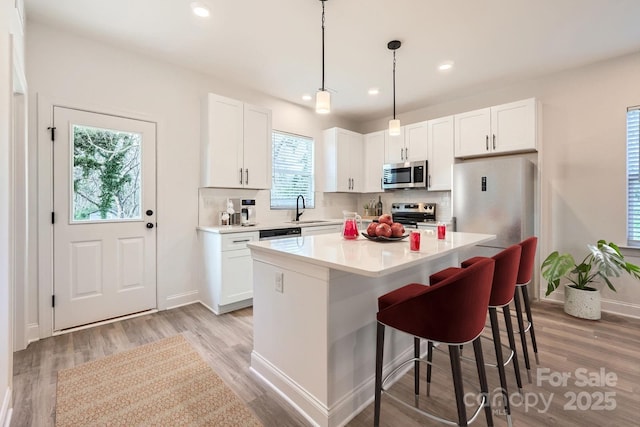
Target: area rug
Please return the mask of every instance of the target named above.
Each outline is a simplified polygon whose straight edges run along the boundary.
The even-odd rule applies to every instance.
[[[181,334],[58,372],[56,414],[56,426],[230,426],[261,426],[252,413],[232,390],[228,388]]]

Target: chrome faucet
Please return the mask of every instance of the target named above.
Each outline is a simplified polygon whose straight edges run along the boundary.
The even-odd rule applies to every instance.
[[[305,209],[306,209],[305,202],[303,195],[298,195],[296,201],[296,214],[295,221],[299,221],[300,216],[304,213],[304,211],[302,212],[299,211],[299,201],[301,197],[302,199],[302,208]]]

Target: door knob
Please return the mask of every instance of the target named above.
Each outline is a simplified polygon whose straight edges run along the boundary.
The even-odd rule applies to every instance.
[[[153,210],[146,210],[146,212],[145,212],[147,216],[149,216],[153,215]]]
[[[148,223],[146,223],[146,228],[151,229],[154,227],[154,224],[150,222]]]

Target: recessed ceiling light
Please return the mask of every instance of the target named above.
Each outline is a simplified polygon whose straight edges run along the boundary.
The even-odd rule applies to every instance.
[[[312,100],[312,96],[308,94],[304,94],[302,97],[302,98],[304,101],[308,101]]]
[[[199,2],[192,2],[190,6],[191,6],[192,11],[196,16],[203,17],[209,17],[210,15],[210,9],[205,5]]]
[[[368,94],[371,95],[378,95],[379,93],[379,89],[377,88],[371,88],[368,90]]]
[[[452,61],[445,61],[438,66],[438,69],[441,71],[445,71],[449,70],[453,68],[454,62]]]

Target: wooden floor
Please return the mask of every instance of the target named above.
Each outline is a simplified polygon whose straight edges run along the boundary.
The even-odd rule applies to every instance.
[[[56,376],[58,370],[74,366],[166,337],[181,333],[196,347],[207,362],[246,403],[266,426],[304,426],[310,424],[249,370],[250,354],[252,347],[252,312],[250,308],[217,317],[198,303],[188,306],[41,340],[14,354],[14,407],[12,426],[51,426],[55,425]],[[513,426],[640,426],[640,320],[619,317],[603,314],[603,320],[594,322],[576,319],[564,314],[560,305],[538,303],[533,305],[541,364],[536,366],[533,359],[533,382],[529,385],[522,367],[524,387],[521,394],[517,394],[513,368],[509,365],[507,373],[512,404]],[[455,417],[447,354],[436,353],[435,362],[444,369],[435,371],[430,398],[421,396],[419,406],[433,409],[444,415]],[[383,396],[381,424],[387,426],[440,425],[392,402],[388,396]],[[413,401],[413,379],[411,371],[390,388],[390,392]],[[373,422],[373,407],[372,403],[350,422],[348,426],[371,426]],[[499,400],[499,393],[493,393],[494,423],[498,426],[507,425]],[[463,362],[469,392],[473,392],[478,379],[472,362]],[[498,376],[495,368],[488,368],[490,392],[498,387]],[[494,358],[492,342],[483,340],[486,359]],[[483,415],[474,425],[486,425]],[[565,384],[560,381],[562,375],[570,375]],[[464,354],[473,353],[465,347]]]

